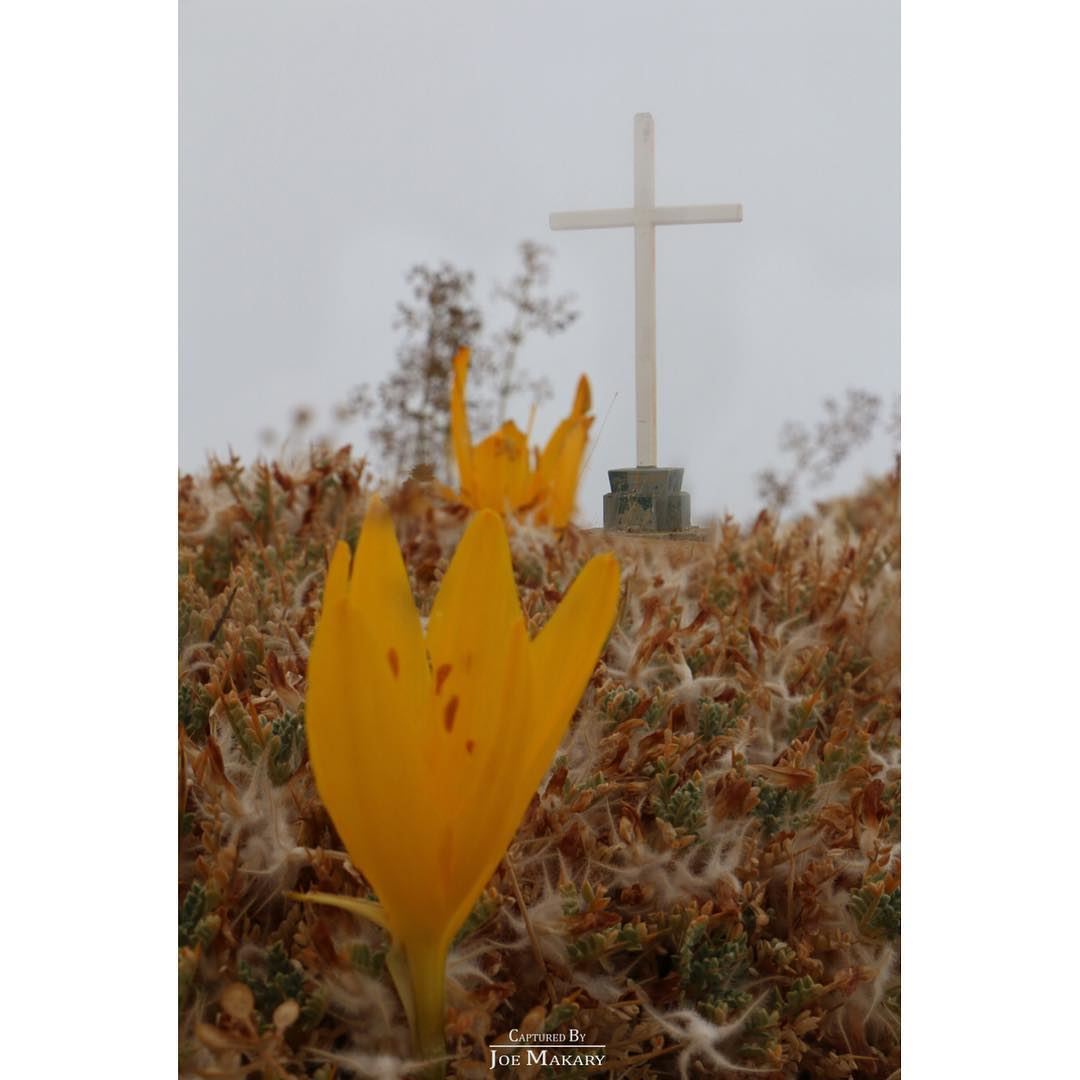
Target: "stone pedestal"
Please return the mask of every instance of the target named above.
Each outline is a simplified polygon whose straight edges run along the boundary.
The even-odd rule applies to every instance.
[[[690,529],[690,495],[681,490],[684,470],[679,468],[639,467],[609,470],[610,492],[604,496],[604,528],[617,531],[649,533],[670,533]]]

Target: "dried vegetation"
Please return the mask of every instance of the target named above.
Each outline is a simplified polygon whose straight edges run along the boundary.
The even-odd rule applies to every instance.
[[[719,522],[704,542],[645,540],[517,525],[511,538],[522,605],[534,627],[541,626],[588,555],[613,545],[624,568],[624,597],[615,630],[563,744],[506,857],[457,939],[449,960],[448,1074],[490,1077],[488,1047],[509,1033],[578,1030],[607,1047],[604,1067],[548,1075],[889,1078],[899,1069],[899,477],[891,473],[854,498],[822,506],[817,515],[782,527],[765,513],[748,529]],[[214,461],[207,475],[180,479],[179,650],[179,974],[180,1074],[187,1076],[407,1076],[409,1029],[387,971],[384,932],[343,911],[294,902],[283,895],[293,889],[369,895],[361,870],[350,865],[313,785],[303,738],[305,667],[329,550],[340,536],[354,543],[368,493],[366,466],[345,450],[314,450],[302,468]],[[426,612],[464,523],[464,514],[411,480],[389,498],[420,610]]]

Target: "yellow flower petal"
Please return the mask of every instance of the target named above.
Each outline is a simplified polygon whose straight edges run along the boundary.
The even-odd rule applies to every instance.
[[[533,725],[523,756],[537,784],[548,766],[591,675],[614,621],[619,597],[619,566],[614,556],[609,553],[593,557],[580,572],[553,615],[530,645],[530,654],[534,692]]]
[[[339,604],[347,597],[351,554],[349,547],[344,541],[339,541],[336,546],[328,568],[324,589],[323,604],[323,610],[330,606]]]
[[[588,379],[581,376],[570,415],[559,424],[543,451],[537,451],[535,465],[530,460],[527,434],[523,433],[510,421],[476,445],[472,445],[468,422],[465,391],[469,360],[468,350],[462,350],[454,359],[454,379],[451,394],[451,435],[459,476],[461,502],[475,509],[490,508],[501,514],[536,510],[536,521],[563,528],[572,514],[591,418],[587,414],[592,403]]]
[[[344,677],[348,662],[349,639],[345,596],[342,590],[339,570],[341,562],[339,547],[331,566],[322,612],[311,647],[308,663],[305,723],[309,755],[321,797],[354,860],[360,862],[362,829],[355,826],[349,811],[355,788],[363,772],[364,757],[359,751],[358,713],[362,715],[364,704],[348,700]]]
[[[354,568],[349,584],[348,602],[351,616],[359,613],[385,644],[382,658],[404,698],[402,705],[419,710],[427,694],[430,682],[422,629],[390,514],[377,495],[369,502],[354,561]]]
[[[449,740],[454,793],[445,807],[452,816],[452,837],[445,850],[448,891],[458,899],[449,920],[454,933],[468,915],[510,844],[538,782],[521,771],[519,758],[523,735],[532,727],[529,639],[523,615],[519,616],[501,636],[506,643],[501,656],[491,656],[498,668],[488,668],[482,659],[474,678],[489,689],[483,707],[475,713],[464,712],[459,740]]]
[[[306,724],[309,752],[320,794],[354,862],[365,871],[394,926],[400,917],[411,918],[413,907],[425,908],[416,897],[411,872],[401,858],[403,842],[419,860],[429,859],[433,842],[422,807],[400,816],[396,832],[373,826],[405,791],[419,790],[422,773],[424,741],[430,718],[430,679],[420,624],[389,517],[381,503],[373,499],[365,521],[346,595],[341,587],[341,548],[335,555],[323,610],[309,656]]]
[[[582,375],[578,385],[574,404],[570,416],[558,425],[539,457],[537,468],[541,478],[540,485],[547,494],[541,519],[557,528],[565,527],[573,513],[577,489],[580,479],[585,448],[592,419],[586,415],[591,404],[591,392],[587,378]]]
[[[428,622],[426,642],[431,659],[436,696],[446,700],[449,679],[452,686],[473,667],[478,651],[496,647],[506,649],[504,630],[522,615],[514,579],[510,550],[501,516],[490,510],[481,510],[473,517],[460,541],[438,590]],[[440,676],[446,664],[451,669]]]
[[[511,420],[474,447],[474,480],[472,505],[476,508],[489,508],[501,514],[513,511],[528,501],[531,495],[532,479],[526,438]]]
[[[504,481],[504,489],[509,506],[515,509],[519,509],[530,501],[532,494],[532,471],[530,467],[527,437],[516,426],[512,421],[507,421],[500,430],[502,438],[502,452],[505,458],[503,469]]]
[[[540,462],[548,495],[545,507],[545,520],[557,528],[564,528],[573,514],[588,432],[589,420],[576,419],[569,424],[560,441],[557,453]]]
[[[591,407],[591,392],[590,385],[586,376],[582,375],[579,380],[576,391],[574,404],[572,410],[573,415],[581,417],[585,417]]]

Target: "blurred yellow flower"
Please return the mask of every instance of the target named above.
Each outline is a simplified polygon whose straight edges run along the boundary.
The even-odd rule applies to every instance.
[[[460,492],[455,496],[474,509],[489,508],[502,514],[532,510],[538,523],[564,528],[573,512],[589,429],[593,419],[588,413],[592,403],[589,384],[585,376],[580,377],[571,414],[559,424],[543,450],[536,448],[531,464],[527,436],[510,420],[478,444],[472,444],[466,409],[465,388],[470,357],[468,349],[462,349],[455,358],[451,405],[451,428],[453,447],[459,474]]]
[[[430,1058],[443,1055],[445,958],[450,943],[498,865],[561,740],[610,631],[618,602],[619,568],[612,554],[597,555],[583,568],[548,623],[530,641],[514,583],[510,551],[501,517],[482,509],[470,523],[443,578],[425,630],[414,603],[390,515],[379,499],[372,499],[350,570],[350,548],[339,542],[329,567],[321,614],[310,653],[306,710],[308,749],[318,789],[354,864],[363,871],[377,894],[379,903],[311,893],[303,897],[353,910],[384,925],[392,936],[391,968],[413,1027],[417,1051]]]

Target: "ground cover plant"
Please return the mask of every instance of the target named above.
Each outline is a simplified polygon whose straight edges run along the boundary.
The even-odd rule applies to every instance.
[[[612,550],[621,564],[622,591],[614,628],[567,733],[504,858],[452,944],[447,967],[447,1075],[490,1077],[490,1047],[509,1034],[580,1031],[606,1048],[603,1066],[515,1068],[511,1075],[891,1077],[899,1070],[899,477],[896,471],[800,520],[782,524],[766,513],[748,526],[718,522],[692,541],[626,537],[524,521],[508,524],[516,586],[532,634],[545,623],[587,559]],[[389,971],[386,932],[350,912],[298,902],[287,894],[314,891],[369,899],[371,885],[348,859],[311,777],[304,722],[307,663],[329,558],[340,538],[354,546],[374,488],[366,464],[349,450],[318,447],[300,464],[220,462],[179,484],[179,1012],[181,1076],[315,1077],[416,1075],[407,1021]],[[414,597],[427,615],[470,514],[434,484],[411,480],[382,494],[393,517]]]

